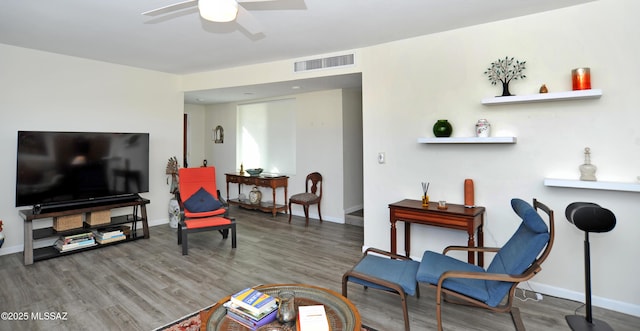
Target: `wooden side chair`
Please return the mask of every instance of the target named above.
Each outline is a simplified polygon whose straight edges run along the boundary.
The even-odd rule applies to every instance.
[[[317,203],[320,222],[322,222],[321,210],[322,188],[322,175],[316,171],[307,175],[305,182],[305,193],[300,193],[292,195],[289,200],[289,223],[291,223],[291,218],[292,214],[291,212],[293,203],[302,205],[304,210],[306,222],[304,226],[308,226],[309,222],[309,206]]]
[[[518,308],[512,306],[515,290],[519,282],[527,281],[541,271],[541,265],[549,255],[554,242],[554,216],[553,211],[543,204],[534,199],[533,206],[520,199],[512,199],[511,204],[514,211],[523,220],[514,234],[502,248],[454,246],[447,247],[442,254],[429,251],[424,253],[416,278],[420,282],[426,283],[436,288],[436,314],[438,330],[442,331],[441,304],[443,297],[452,296],[450,302],[480,307],[496,312],[509,312],[517,330],[525,330]],[[494,252],[496,255],[487,269],[445,255],[450,251],[471,251]],[[546,213],[549,224],[548,228],[538,212],[538,208]]]
[[[182,246],[182,255],[188,255],[188,234],[197,232],[218,230],[224,239],[228,238],[229,232],[231,232],[232,248],[236,248],[236,226],[235,219],[228,216],[228,205],[221,196],[219,191],[216,186],[214,167],[201,167],[197,168],[183,168],[179,169],[179,180],[178,201],[180,208],[180,219],[178,227],[178,244]]]

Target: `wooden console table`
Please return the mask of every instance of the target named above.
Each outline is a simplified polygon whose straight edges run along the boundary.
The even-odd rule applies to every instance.
[[[437,202],[430,202],[428,207],[423,207],[421,200],[412,200],[406,199],[389,205],[390,213],[391,235],[391,252],[396,254],[397,236],[396,224],[399,220],[405,222],[405,253],[408,258],[410,254],[410,227],[411,223],[415,223],[448,228],[467,231],[468,235],[468,247],[476,247],[474,235],[477,229],[477,247],[483,246],[483,228],[485,208],[481,207],[466,208],[462,205],[454,204],[447,204],[447,209],[437,209]],[[482,252],[478,252],[478,265],[482,267],[484,263],[484,257]],[[468,262],[475,265],[475,257],[473,252],[468,252]]]
[[[286,215],[287,211],[288,192],[287,194],[288,184],[288,176],[280,175],[270,175],[250,176],[245,174],[235,173],[227,173],[226,176],[227,200],[229,204],[233,204],[250,209],[256,209],[272,213],[274,218],[278,212],[283,211]],[[270,187],[272,190],[272,202],[262,202],[259,204],[251,204],[249,200],[231,199],[229,197],[229,183],[238,183],[238,194],[241,194],[241,185],[250,185],[264,187]],[[276,204],[276,189],[280,187],[284,188],[284,204],[280,205]]]

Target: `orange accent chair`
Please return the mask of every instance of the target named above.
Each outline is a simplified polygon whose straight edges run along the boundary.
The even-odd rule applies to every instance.
[[[289,223],[291,223],[291,215],[292,217],[291,209],[292,203],[299,204],[303,206],[306,221],[305,226],[308,226],[309,222],[309,206],[317,203],[320,222],[322,222],[321,212],[320,208],[322,196],[322,175],[316,171],[307,175],[305,182],[305,193],[293,194],[289,200]]]
[[[220,232],[225,240],[231,230],[232,248],[236,248],[236,226],[235,219],[228,216],[228,204],[222,198],[219,191],[216,186],[215,167],[200,167],[198,168],[183,168],[179,169],[179,182],[178,201],[180,208],[180,219],[178,227],[178,244],[182,246],[182,255],[188,255],[188,234],[198,232],[216,230]]]

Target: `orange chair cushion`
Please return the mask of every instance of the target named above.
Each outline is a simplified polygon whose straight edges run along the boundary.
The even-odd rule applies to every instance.
[[[188,229],[192,229],[210,227],[226,225],[231,224],[231,220],[221,217],[213,217],[209,218],[205,218],[189,220],[185,220],[185,223]]]

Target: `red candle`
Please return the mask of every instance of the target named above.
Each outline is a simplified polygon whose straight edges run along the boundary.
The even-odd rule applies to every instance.
[[[590,68],[578,68],[572,70],[572,82],[573,90],[584,90],[591,89],[590,74]]]
[[[465,179],[464,184],[464,206],[468,208],[475,207],[474,198],[474,184],[472,179]]]

